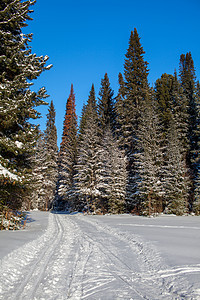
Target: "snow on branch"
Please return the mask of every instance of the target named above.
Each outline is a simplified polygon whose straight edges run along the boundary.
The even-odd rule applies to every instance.
[[[2,175],[3,177],[8,178],[11,180],[14,180],[19,181],[19,177],[16,175],[12,173],[7,169],[5,168],[0,164],[0,176]]]

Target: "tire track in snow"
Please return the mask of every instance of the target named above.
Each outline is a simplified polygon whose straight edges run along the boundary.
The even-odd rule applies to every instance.
[[[113,279],[119,283],[121,281],[124,290],[125,285],[128,289],[129,293],[129,300],[131,295],[134,299],[150,299],[142,294],[142,292],[138,289],[134,283],[134,278],[140,276],[134,272],[130,266],[126,263],[119,257],[119,253],[114,253],[114,251],[110,249],[104,244],[98,241],[93,237],[85,231],[83,231],[82,227],[77,221],[76,217],[74,220],[82,232],[81,236],[84,236],[84,239],[91,245],[90,247],[95,254],[94,256],[99,258],[100,257],[104,257],[104,261],[106,265],[107,271],[112,278],[112,281],[109,277],[109,282],[103,283],[106,284],[113,281]],[[89,296],[98,297],[94,295],[98,292],[99,285],[97,285],[96,288],[94,287],[88,290],[84,288],[84,296],[80,299],[90,299]],[[93,279],[90,275],[90,280],[92,283]],[[112,249],[116,248],[112,244]],[[92,294],[91,292],[92,289]]]
[[[74,266],[76,262],[75,256],[77,255],[79,245],[77,242],[79,239],[79,232],[75,226],[71,223],[68,216],[61,214],[56,215],[59,219],[63,228],[63,233],[61,241],[57,245],[55,250],[48,264],[42,277],[42,281],[34,295],[34,300],[47,299],[45,300],[54,299],[67,299],[67,295],[69,288],[72,276],[74,272]]]
[[[55,223],[54,221],[55,226],[55,230],[54,237],[46,244],[44,249],[41,252],[38,258],[34,264],[31,268],[25,280],[19,288],[15,296],[15,298],[20,300],[27,299],[33,299],[36,292],[41,281],[44,276],[44,274],[48,264],[50,261],[53,255],[55,250],[59,245],[63,235],[63,227],[60,221],[59,220],[57,215],[54,215]]]
[[[164,270],[162,270],[158,272],[159,276],[163,277],[163,278],[172,276],[176,276],[181,274],[192,273],[200,273],[200,264],[196,264],[198,265],[190,265],[178,267],[174,267],[170,269]]]
[[[125,232],[121,232],[109,226],[87,218],[88,217],[75,217],[80,221],[88,223],[96,227],[96,231],[101,231],[118,239],[128,244],[137,257],[141,270],[139,273],[132,269],[132,274],[131,273],[130,269],[125,266],[125,276],[120,276],[126,280],[126,273],[133,277],[132,284],[137,287],[136,292],[146,299],[154,299],[155,296],[157,300],[158,299],[181,299],[185,298],[185,294],[192,289],[185,278],[181,276],[181,272],[172,272],[171,276],[167,276],[168,272],[166,271],[169,267],[164,264],[159,254],[156,249],[151,243],[142,241],[141,238],[133,234],[129,234]],[[100,245],[102,253],[104,251],[107,256],[112,260],[114,259],[115,255],[109,250],[104,243]],[[117,266],[121,263],[119,259],[117,259],[115,265],[117,270]],[[87,237],[91,239],[91,236]],[[193,299],[192,297],[187,299]]]
[[[112,267],[107,266],[109,270],[116,280],[119,280],[123,282],[131,290],[136,294],[138,300],[139,299],[148,299],[142,295],[142,293],[134,287],[132,281],[133,275],[135,276],[132,269],[125,263],[115,254],[107,247],[99,242],[96,241],[87,234],[85,234],[85,235],[90,242],[94,244],[100,251],[102,253],[111,261],[112,265]]]
[[[85,272],[85,269],[92,251],[90,243],[81,241],[83,242],[80,246],[77,252],[76,252],[74,265],[73,272],[71,276],[71,280],[68,289],[67,295],[67,299],[81,299],[83,295],[83,284]]]
[[[33,298],[35,293],[42,278],[46,268],[52,256],[55,249],[61,240],[63,233],[63,229],[61,224],[56,215],[50,214],[48,226],[46,232],[42,236],[37,239],[14,251],[9,255],[3,259],[2,266],[2,272],[0,282],[0,299],[25,299],[29,300]],[[8,285],[5,284],[5,281],[8,281]],[[13,264],[15,266],[13,269]]]

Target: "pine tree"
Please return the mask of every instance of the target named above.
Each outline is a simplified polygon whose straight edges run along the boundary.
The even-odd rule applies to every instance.
[[[113,137],[112,130],[108,127],[104,135],[103,139],[101,143],[100,160],[100,164],[101,168],[99,169],[99,173],[98,188],[100,192],[100,198],[102,199],[101,203],[104,211],[107,211],[111,213],[123,213],[125,209],[126,186],[127,182],[126,160],[125,156],[124,151],[120,150],[117,140]]]
[[[199,150],[200,150],[199,145],[199,134],[200,134],[198,126],[199,122],[198,103],[198,97],[196,94],[196,78],[194,64],[192,57],[190,52],[185,55],[183,53],[180,57],[180,78],[182,87],[185,95],[188,101],[189,126],[188,136],[189,144],[189,149],[187,157],[187,163],[190,170],[192,182],[193,182],[190,192],[190,210],[192,209],[194,198],[195,200],[195,188],[198,184],[199,179],[198,177],[199,159],[200,155]]]
[[[125,91],[123,75],[120,73],[119,72],[118,78],[118,82],[119,86],[118,93],[116,97],[115,107],[116,119],[116,134],[118,139],[120,143],[120,145],[123,145],[122,149],[123,148],[125,147],[127,138],[128,138],[129,132],[127,131],[126,130],[127,123],[126,118],[127,117],[125,111]]]
[[[32,157],[33,166],[32,175],[32,184],[29,196],[26,200],[26,205],[23,209],[34,209],[45,210],[46,206],[46,200],[45,198],[46,194],[45,185],[46,163],[46,155],[47,155],[45,142],[44,133],[40,131],[39,137],[37,140],[35,152],[33,156]]]
[[[59,202],[63,201],[65,207],[73,206],[74,199],[75,195],[74,184],[75,168],[77,160],[77,119],[75,107],[75,96],[73,88],[73,85],[71,85],[71,89],[69,97],[66,104],[66,110],[63,127],[63,132],[59,156],[59,179],[58,188]]]
[[[196,174],[196,178],[194,186],[194,197],[193,210],[198,216],[200,213],[200,156],[198,151],[198,154],[196,158],[196,167],[197,171]],[[197,102],[198,118],[197,131],[196,133],[199,137],[200,135],[200,114],[200,84],[198,80],[197,85],[197,89],[196,96]],[[198,138],[198,149],[200,149],[200,141]]]
[[[158,103],[158,107],[159,117],[161,121],[163,128],[163,134],[165,138],[169,127],[169,123],[171,120],[173,107],[171,107],[172,101],[171,102],[173,87],[174,81],[174,77],[175,76],[164,73],[165,74],[162,74],[161,78],[157,79],[155,85],[155,94],[156,100]]]
[[[185,158],[188,150],[188,130],[189,132],[188,123],[188,101],[179,82],[178,81],[176,71],[174,75],[175,76],[164,73],[161,78],[156,81],[155,88],[155,94],[156,100],[158,104],[158,111],[160,122],[161,120],[163,136],[165,140],[165,143],[167,143],[167,136],[170,129],[170,124],[172,124],[172,119],[176,118],[179,129],[179,140],[181,147],[181,151],[184,152]]]
[[[189,129],[188,122],[188,102],[183,90],[178,81],[176,72],[174,76],[166,74],[163,74],[156,82],[155,91],[155,95],[158,106],[158,112],[160,121],[162,125],[162,134],[164,149],[165,149],[163,154],[165,158],[164,163],[165,172],[163,177],[164,181],[165,200],[166,210],[170,213],[182,214],[187,211],[189,194],[188,193],[190,185],[189,172],[187,165],[188,139],[188,133]]]
[[[101,86],[99,94],[98,108],[99,122],[99,126],[102,133],[103,134],[109,126],[111,128],[114,133],[115,124],[115,120],[114,103],[113,94],[114,96],[114,91],[111,89],[109,79],[107,74],[106,72],[104,77],[101,81]]]
[[[46,168],[44,179],[45,199],[45,208],[46,210],[51,207],[51,206],[53,202],[56,188],[56,184],[58,175],[57,158],[58,154],[57,139],[57,130],[55,124],[55,111],[53,103],[53,101],[51,101],[48,112],[47,117],[46,129],[44,133],[45,145],[45,150],[46,154],[45,159],[45,164],[44,164]]]
[[[95,120],[97,121],[98,118],[97,113],[97,107],[95,93],[94,84],[92,84],[92,85],[88,99],[87,105],[84,105],[82,111],[81,120],[80,118],[79,135],[79,141],[81,140],[84,135],[85,128],[87,127],[87,119],[92,109],[92,111],[94,115]]]
[[[167,137],[168,141],[167,152],[167,158],[166,173],[164,177],[165,179],[166,201],[166,212],[171,213],[178,215],[181,215],[188,212],[188,201],[190,181],[187,170],[186,160],[182,152],[179,136],[178,123],[174,117],[170,122],[170,127],[169,132]]]
[[[6,0],[0,2],[0,62],[0,120],[0,181],[1,186],[0,201],[12,207],[20,206],[23,200],[25,190],[30,181],[31,167],[30,158],[33,152],[35,142],[38,136],[38,127],[30,123],[30,118],[36,119],[40,116],[35,107],[46,103],[42,100],[47,97],[45,89],[41,88],[37,93],[30,90],[30,86],[34,83],[32,81],[38,77],[43,71],[48,69],[52,66],[45,66],[48,56],[43,56],[38,57],[32,53],[28,43],[32,41],[32,34],[22,34],[23,27],[27,26],[27,21],[31,19],[29,15],[31,11],[29,6],[34,5],[35,1]]]
[[[139,204],[139,200],[137,196],[138,190],[138,182],[140,181],[134,160],[134,155],[138,150],[138,128],[140,117],[140,110],[148,97],[149,89],[147,77],[148,75],[147,62],[143,59],[144,51],[141,45],[139,36],[135,28],[130,37],[129,44],[124,65],[124,80],[121,75],[119,76],[120,82],[120,89],[116,105],[118,129],[118,135],[124,137],[121,138],[122,146],[126,153],[128,160],[128,179],[126,199],[127,203],[127,208],[129,211],[136,208]]]
[[[76,184],[76,188],[79,201],[77,204],[80,210],[84,208],[91,212],[96,212],[100,207],[99,203],[99,199],[100,193],[98,189],[98,176],[100,168],[100,145],[98,125],[98,120],[96,102],[95,95],[94,86],[92,86],[88,99],[87,105],[85,106],[85,110],[83,115],[84,121],[82,119],[81,124],[85,124],[82,128],[81,134],[81,138],[79,138],[78,155],[77,167]]]
[[[144,104],[143,108],[141,111],[141,119],[139,124],[138,137],[139,144],[141,149],[135,155],[137,163],[138,171],[141,179],[138,185],[138,193],[140,197],[141,201],[140,206],[140,212],[145,215],[150,215],[154,213],[161,212],[163,211],[163,201],[164,189],[163,185],[164,171],[164,150],[162,132],[162,126],[160,123],[158,116],[157,102],[155,100],[152,93],[151,97]]]
[[[86,124],[86,106],[84,103],[83,106],[80,119],[78,139],[78,144],[82,138],[82,136],[83,136]]]
[[[32,208],[42,210],[46,210],[50,208],[54,199],[55,192],[58,173],[57,158],[58,154],[57,139],[57,130],[55,124],[55,111],[53,101],[51,101],[48,112],[47,116],[46,129],[44,132],[45,133],[41,132],[36,144],[36,150],[32,158],[33,168],[32,177],[31,175],[32,182],[32,186],[30,190],[30,196],[26,198],[27,206],[25,207],[29,209]]]

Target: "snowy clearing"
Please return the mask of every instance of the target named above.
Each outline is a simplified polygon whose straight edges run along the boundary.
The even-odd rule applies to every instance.
[[[37,212],[35,221],[25,231],[21,231],[21,240],[12,247],[9,246],[11,239],[20,232],[12,232],[13,237],[9,236],[9,232],[0,232],[0,246],[8,244],[8,252],[5,256],[6,250],[0,252],[1,256],[0,299],[32,300],[41,299],[72,299],[76,300],[81,299],[193,299],[200,299],[200,217],[183,217],[163,216],[155,218],[145,218],[126,215],[110,216],[85,216],[81,214],[69,215]],[[38,223],[40,229],[36,228]],[[48,225],[45,230],[48,218]]]

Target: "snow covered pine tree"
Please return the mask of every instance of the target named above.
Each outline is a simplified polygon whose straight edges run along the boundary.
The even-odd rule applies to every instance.
[[[98,124],[97,106],[96,103],[94,85],[92,85],[87,104],[84,108],[80,125],[81,125],[79,137],[78,150],[77,170],[76,181],[76,189],[79,200],[79,207],[95,214],[100,208],[99,199],[100,193],[98,189],[98,182],[99,178],[98,176],[100,168],[99,159],[100,161],[100,142]]]
[[[0,201],[11,207],[20,207],[23,201],[24,193],[29,183],[31,168],[30,160],[38,134],[38,127],[30,123],[30,118],[35,119],[39,118],[39,114],[34,108],[45,103],[43,99],[47,97],[45,88],[41,88],[37,93],[30,90],[30,86],[34,83],[32,81],[38,77],[44,70],[50,69],[51,66],[45,66],[48,56],[43,56],[38,57],[32,53],[28,43],[32,41],[32,34],[22,34],[23,27],[27,26],[27,21],[31,19],[29,15],[31,7],[36,1],[5,0],[0,2],[0,96],[0,186]]]
[[[66,110],[63,127],[63,132],[58,161],[59,167],[59,171],[57,189],[57,197],[55,205],[60,207],[60,209],[66,209],[73,208],[75,200],[76,195],[75,194],[74,180],[75,172],[75,168],[77,160],[77,119],[75,107],[75,96],[73,86],[72,84],[71,86],[70,94],[66,104]]]
[[[128,178],[126,194],[126,203],[128,211],[139,209],[140,199],[137,197],[138,193],[138,184],[140,180],[134,160],[134,155],[138,150],[137,138],[138,123],[140,119],[140,110],[144,103],[147,99],[150,91],[147,78],[148,74],[147,63],[143,58],[144,52],[140,42],[140,38],[135,27],[130,37],[128,50],[125,56],[126,57],[124,65],[124,80],[120,73],[119,78],[120,88],[116,103],[117,121],[117,131],[121,141],[121,147],[126,151],[127,159],[127,164]]]

